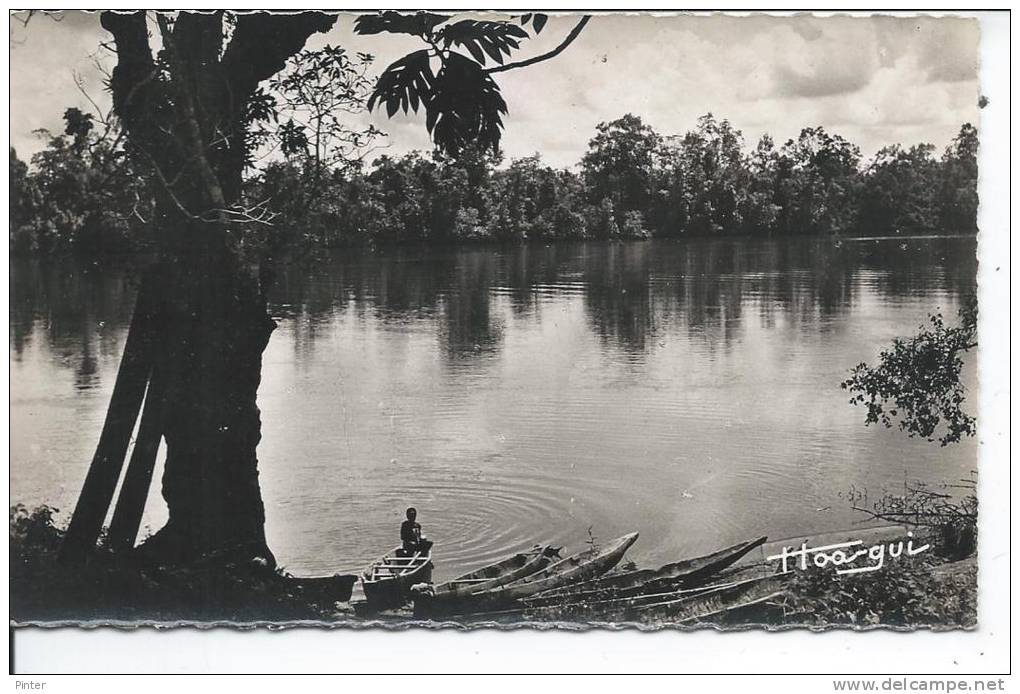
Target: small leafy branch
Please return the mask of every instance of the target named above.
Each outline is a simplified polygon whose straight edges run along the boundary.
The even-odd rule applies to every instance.
[[[589,547],[590,554],[598,554],[601,550],[597,537],[593,533],[593,526],[589,525],[587,529],[588,540],[586,542]]]
[[[866,490],[851,489],[848,495],[852,510],[867,514],[872,519],[927,529],[934,532],[933,539],[941,553],[952,558],[961,558],[970,554],[976,549],[976,535],[978,503],[976,493],[976,476],[973,472],[970,477],[961,479],[955,483],[943,483],[935,487],[919,482],[904,482],[901,494],[884,493],[876,502],[869,503]]]
[[[333,167],[356,168],[372,149],[375,139],[384,134],[372,125],[362,129],[351,127],[346,117],[364,111],[373,83],[367,74],[374,57],[366,53],[350,53],[341,47],[328,45],[318,50],[301,50],[288,60],[286,69],[269,80],[268,90],[258,89],[247,104],[246,119],[254,125],[246,134],[246,149],[249,154],[249,165],[254,165],[256,152],[263,158],[277,149],[289,158],[300,154],[308,159],[317,177]]]
[[[591,17],[583,16],[558,47],[547,53],[517,62],[505,62],[521,45],[522,41],[533,37],[525,28],[530,26],[536,37],[549,20],[545,14],[527,14],[504,21],[454,20],[452,16],[425,12],[406,14],[387,10],[382,13],[359,16],[355,21],[355,32],[364,35],[385,33],[413,35],[419,38],[429,47],[411,53],[395,61],[382,73],[368,102],[369,110],[383,104],[390,118],[400,111],[406,114],[424,108],[427,129],[437,148],[447,154],[454,156],[474,142],[484,149],[498,150],[503,125],[502,116],[509,112],[492,74],[530,65],[555,57],[574,41]]]
[[[895,339],[891,348],[882,352],[876,367],[861,363],[852,370],[849,378],[840,384],[842,388],[851,392],[850,404],[867,406],[866,424],[880,423],[890,428],[894,418],[899,418],[899,428],[912,437],[918,436],[934,442],[936,429],[943,423],[946,430],[937,438],[942,446],[957,442],[965,435],[975,434],[975,418],[962,410],[966,390],[960,379],[962,355],[977,346],[977,305],[975,297],[970,297],[959,311],[961,323],[958,327],[947,327],[941,314],[930,315],[928,325],[922,326],[916,335],[907,339]]]
[[[22,549],[26,546],[40,547],[49,551],[54,551],[59,547],[62,536],[60,531],[54,525],[53,518],[59,509],[45,505],[30,509],[22,504],[17,504],[9,507],[9,542],[12,554],[21,559]]]

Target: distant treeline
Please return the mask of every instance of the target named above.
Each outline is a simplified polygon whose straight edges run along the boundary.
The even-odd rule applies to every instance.
[[[803,129],[798,137],[777,147],[767,134],[751,150],[730,123],[707,114],[684,136],[662,136],[629,113],[616,121],[600,124],[577,170],[549,168],[538,155],[506,162],[492,153],[468,149],[455,159],[415,152],[399,157],[382,156],[366,167],[357,164],[328,168],[302,153],[269,164],[249,178],[247,195],[253,207],[274,212],[264,240],[278,247],[322,247],[409,242],[507,241],[747,235],[880,235],[976,232],[978,132],[967,123],[942,154],[929,144],[884,147],[870,161],[862,161],[858,146],[820,127]],[[153,183],[129,155],[95,134],[75,109],[68,109],[66,133],[49,137],[49,145],[26,166],[11,149],[11,249],[16,252],[99,251],[136,248],[152,238]]]

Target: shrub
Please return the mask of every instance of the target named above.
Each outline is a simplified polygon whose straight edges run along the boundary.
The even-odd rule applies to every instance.
[[[65,530],[54,522],[55,507],[41,506],[31,510],[20,504],[10,508],[10,619],[23,622],[115,620],[176,621],[275,621],[336,619],[336,606],[323,595],[309,595],[286,574],[255,562],[199,561],[187,566],[163,566],[143,561],[133,553],[117,554],[109,550],[102,541],[84,564],[71,567],[59,561],[58,554]]]
[[[793,579],[783,605],[783,621],[789,624],[918,627],[916,626],[967,627],[976,624],[977,596],[976,566],[971,562],[951,570],[939,567],[938,560],[930,554],[898,560],[896,564],[875,572],[859,574],[838,575],[831,569],[810,568],[797,574]]]

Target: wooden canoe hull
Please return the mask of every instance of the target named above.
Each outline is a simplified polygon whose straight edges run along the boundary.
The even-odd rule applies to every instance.
[[[571,582],[588,580],[609,570],[619,562],[628,548],[636,541],[638,534],[632,533],[615,540],[603,550],[581,552],[559,561],[529,576],[503,586],[462,596],[458,599],[438,601],[417,601],[415,615],[424,618],[461,615],[500,610],[513,606],[518,600],[544,590]]]
[[[767,538],[763,536],[752,540],[737,544],[707,555],[666,565],[658,569],[632,571],[604,577],[540,593],[529,600],[529,605],[540,606],[568,602],[590,601],[680,590],[686,588],[695,588],[705,583],[714,575],[733,564],[748,553],[765,542]]]
[[[709,587],[630,597],[574,601],[565,597],[562,601],[534,606],[529,602],[519,603],[513,607],[489,612],[473,613],[467,618],[471,620],[492,621],[609,621],[609,617],[614,615],[619,616],[638,606],[689,597],[713,589]]]
[[[322,602],[348,602],[351,598],[353,587],[359,578],[355,575],[336,574],[332,576],[318,577],[296,577],[289,579],[290,583],[299,590],[306,599]]]
[[[431,582],[432,572],[431,552],[424,554],[417,554],[410,558],[397,557],[396,549],[369,565],[361,576],[362,588],[367,602],[374,607],[398,606],[406,603],[411,596],[411,588],[417,584]],[[393,564],[397,568],[388,568]]]
[[[511,557],[451,580],[434,586],[433,591],[427,598],[434,601],[457,599],[514,582],[540,571],[552,563],[554,555],[549,547],[537,547],[532,550],[516,554]]]
[[[470,601],[484,605],[495,605],[522,599],[540,592],[575,582],[585,581],[600,575],[613,568],[622,558],[627,550],[639,538],[636,532],[614,540],[605,549],[584,551],[563,559],[532,575],[501,587],[472,595]]]
[[[508,622],[635,623],[663,625],[687,625],[703,622],[711,622],[712,618],[724,613],[776,598],[784,592],[788,575],[757,578],[716,586],[707,586],[659,594],[593,601],[566,602],[538,607],[527,607],[471,614],[463,617],[465,622]]]
[[[646,623],[691,624],[708,620],[713,616],[726,611],[776,598],[785,591],[791,574],[779,574],[762,578],[751,579],[709,590],[690,598],[653,603],[641,606],[634,610],[634,616],[640,621]]]
[[[543,571],[497,590],[507,599],[522,599],[540,592],[575,582],[585,581],[598,576],[610,570],[617,565],[631,545],[639,538],[636,532],[621,537],[609,544],[606,549],[594,553],[590,550],[576,554],[552,565]]]

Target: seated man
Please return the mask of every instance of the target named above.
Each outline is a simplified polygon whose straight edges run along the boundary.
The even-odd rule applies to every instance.
[[[417,552],[427,553],[433,544],[421,535],[421,528],[420,524],[416,522],[417,511],[412,507],[407,509],[406,514],[407,519],[401,525],[401,537],[402,547],[400,553],[403,556],[412,556]]]

